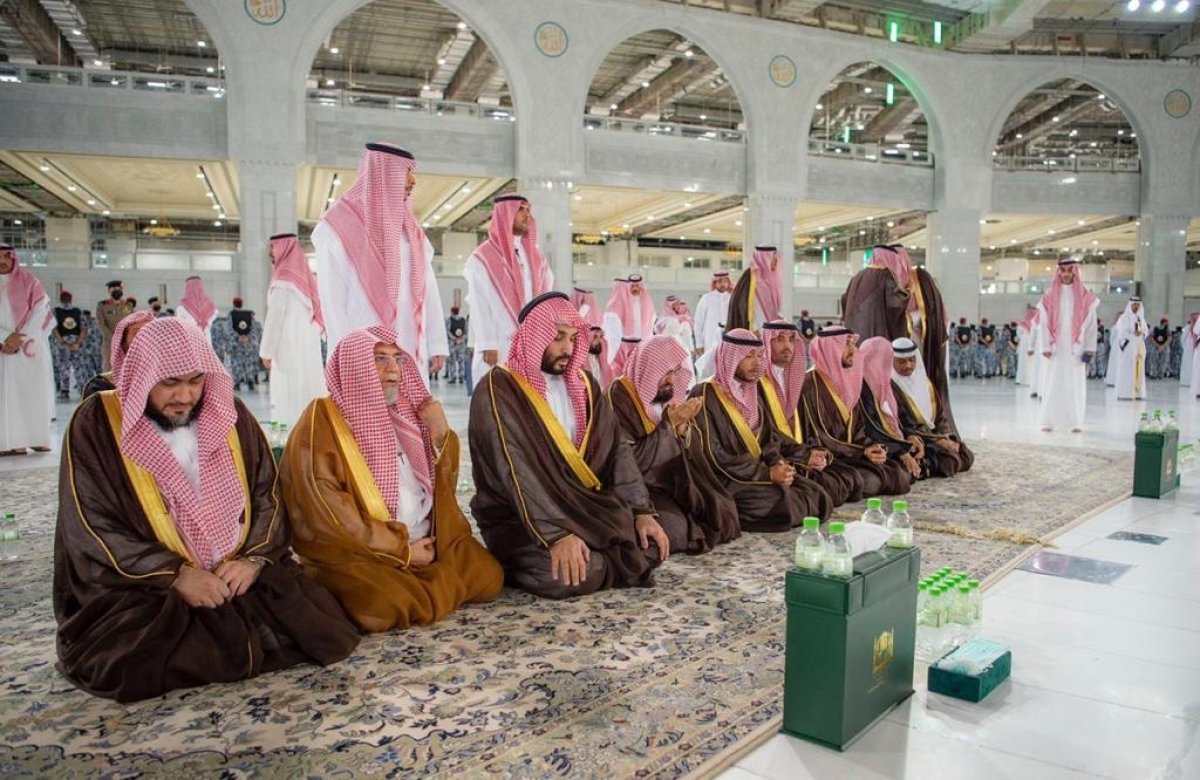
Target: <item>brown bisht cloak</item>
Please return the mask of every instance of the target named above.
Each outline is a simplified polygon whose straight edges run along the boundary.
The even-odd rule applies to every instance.
[[[925,462],[930,476],[947,477],[970,470],[974,461],[974,454],[961,439],[954,424],[947,411],[948,407],[931,381],[929,386],[933,396],[934,422],[927,421],[914,401],[897,383],[892,382],[893,390],[899,407],[898,414],[905,436],[917,435],[925,439]],[[940,439],[952,439],[960,444],[959,453],[952,453],[935,446],[934,442]]]
[[[81,392],[81,400],[99,392],[115,390],[115,386],[112,380],[112,372],[106,372],[94,376],[89,379]]]
[[[758,306],[756,295],[756,287],[757,281],[752,268],[747,268],[741,275],[731,294],[724,322],[725,326],[723,332],[727,333],[734,329],[756,330],[753,317],[754,307]]]
[[[827,466],[821,470],[812,469],[807,464],[814,447],[804,441],[798,410],[793,410],[793,423],[789,424],[779,398],[770,380],[764,377],[759,383],[760,409],[769,413],[770,423],[779,441],[781,454],[804,476],[820,485],[829,495],[835,508],[850,501],[858,501],[862,496],[862,478],[853,466],[836,460],[832,453],[826,451]]]
[[[911,293],[901,288],[889,269],[869,266],[860,271],[852,278],[842,299],[844,325],[859,336],[860,343],[872,337],[882,337],[891,341],[902,337],[913,338],[907,308]],[[932,276],[924,268],[912,267],[912,274],[922,326],[921,338],[918,343],[927,375],[944,397],[949,398],[946,356],[948,338],[946,313],[941,293]]]
[[[294,547],[307,574],[336,594],[353,620],[364,630],[377,632],[436,622],[466,602],[477,603],[494,599],[503,586],[503,573],[497,561],[476,541],[455,497],[459,466],[459,439],[451,431],[435,461],[431,536],[435,541],[435,562],[417,569],[408,565],[411,553],[407,525],[392,518],[350,429],[331,397],[311,401],[291,435],[280,465],[281,490],[293,531]]]
[[[902,455],[911,454],[915,446],[905,438],[902,431],[894,430],[891,423],[885,416],[870,388],[864,383],[858,406],[863,418],[868,438],[886,448],[890,462],[894,461],[907,471],[899,460]],[[915,479],[924,479],[930,475],[923,467],[920,476]]]
[[[618,421],[624,439],[632,452],[662,526],[670,539],[671,549],[693,554],[705,552],[740,535],[737,504],[721,485],[703,455],[698,429],[691,428],[687,436],[681,439],[664,414],[659,424],[653,423],[646,414],[640,398],[627,378],[621,377],[610,386],[606,394]]]
[[[171,586],[184,559],[161,541],[142,503],[160,501],[151,479],[139,495],[118,449],[104,398],[115,393],[101,393],[82,401],[67,430],[62,455],[54,561],[53,604],[58,625],[57,646],[60,671],[77,686],[96,695],[127,701],[157,696],[171,689],[240,680],[308,661],[327,665],[346,657],[357,646],[360,635],[332,594],[307,578],[291,558],[285,509],[277,499],[275,462],[258,423],[238,400],[235,430],[248,493],[242,541],[233,557],[260,556],[269,560],[248,592],[217,608],[191,608]]]
[[[752,432],[737,407],[715,383],[706,380],[693,388],[692,395],[703,398],[705,408],[696,418],[705,454],[713,470],[737,504],[741,529],[750,532],[782,532],[801,525],[805,517],[814,516],[826,521],[834,508],[833,501],[821,486],[798,471],[790,487],[780,486],[770,480],[770,467],[781,459],[780,443],[767,410],[760,407],[761,424],[758,434]]]
[[[863,449],[873,443],[867,434],[864,415],[858,406],[848,411],[833,391],[824,375],[814,368],[809,371],[799,402],[804,440],[827,449],[838,461],[853,466],[859,473],[862,480],[862,497],[906,494],[910,490],[911,477],[900,463],[890,460],[880,465],[873,464],[863,453]]]
[[[646,551],[640,547],[635,528],[635,515],[654,514],[654,509],[631,452],[620,438],[615,413],[600,393],[600,384],[589,374],[584,374],[588,388],[588,425],[580,449],[568,439],[543,396],[513,372],[499,366],[488,373],[473,392],[470,412],[469,441],[476,492],[469,506],[490,552],[502,563],[509,584],[546,597],[563,598],[608,588],[650,585],[661,556],[653,542]],[[551,577],[549,546],[571,533],[581,539],[591,550],[586,580],[572,588]]]

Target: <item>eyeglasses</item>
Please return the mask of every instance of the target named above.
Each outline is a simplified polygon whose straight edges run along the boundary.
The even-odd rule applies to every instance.
[[[374,356],[375,364],[380,367],[392,364],[398,367],[402,366],[402,361],[403,355],[399,354],[393,355],[376,353]]]

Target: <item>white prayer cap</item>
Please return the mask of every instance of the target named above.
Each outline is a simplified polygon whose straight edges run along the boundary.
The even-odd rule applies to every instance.
[[[912,339],[905,337],[895,339],[891,343],[895,357],[905,357],[916,354],[918,347]]]

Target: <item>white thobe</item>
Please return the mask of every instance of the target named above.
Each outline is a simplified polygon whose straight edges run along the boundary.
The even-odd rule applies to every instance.
[[[1032,327],[1028,341],[1030,346],[1023,346],[1023,358],[1028,359],[1027,379],[1033,396],[1041,396],[1041,382],[1045,374],[1044,369],[1048,363],[1043,355],[1043,348],[1042,329],[1039,322]],[[1027,354],[1032,351],[1032,355]]]
[[[22,331],[25,337],[32,340],[32,344],[12,355],[0,355],[0,451],[30,447],[51,447],[50,421],[53,407],[47,405],[47,398],[54,398],[54,386],[51,380],[49,338],[54,322],[52,317],[48,327],[42,327],[51,310],[49,300],[44,300],[35,306]],[[17,320],[7,292],[11,274],[0,275],[0,342],[16,329]],[[26,350],[33,352],[32,356],[26,355]]]
[[[412,467],[403,450],[397,447],[397,468],[399,483],[396,519],[408,526],[409,540],[418,540],[429,536],[431,529],[430,513],[433,506],[433,497],[418,480]]]
[[[697,348],[707,351],[715,349],[720,342],[723,331],[724,322],[727,315],[730,294],[712,290],[702,296],[698,303],[694,319]]]
[[[1192,348],[1192,341],[1189,335],[1190,328],[1186,326],[1180,333],[1179,337],[1181,341],[1182,352],[1180,374],[1180,383],[1184,386],[1190,386],[1194,360],[1194,351]]]
[[[472,381],[477,385],[491,368],[484,360],[483,351],[494,349],[497,353],[497,365],[505,362],[517,324],[507,310],[477,250],[468,260],[464,268],[464,274],[467,284],[467,300],[470,315],[469,342],[473,348],[472,369]],[[522,307],[532,299],[534,287],[531,268],[518,239],[514,239],[515,252],[522,275]],[[540,284],[541,289],[552,290],[554,286],[554,276],[547,263]]]
[[[322,362],[320,329],[312,320],[312,314],[308,299],[288,284],[278,284],[268,291],[267,310],[260,343],[260,357],[271,361],[270,376],[270,400],[272,419],[291,425],[295,423],[305,408],[313,399],[327,394]]]
[[[1110,362],[1115,356],[1117,363],[1115,373],[1115,385],[1118,399],[1139,400],[1145,397],[1146,385],[1146,342],[1147,330],[1139,318],[1123,316],[1118,321],[1113,330],[1113,344],[1115,349],[1110,358]],[[1125,348],[1120,348],[1124,342]]]
[[[1015,379],[1015,385],[1029,385],[1030,365],[1033,359],[1025,353],[1032,343],[1031,331],[1022,324],[1017,326],[1018,340],[1018,346],[1016,350],[1017,362],[1017,369]]]
[[[195,315],[184,305],[181,304],[176,307],[176,315],[179,319],[199,327],[199,322]],[[201,329],[211,344],[211,331],[213,323],[220,317],[219,310],[215,310],[207,325]]]
[[[316,260],[316,272],[328,346],[330,354],[344,336],[354,329],[383,325],[396,330],[400,347],[410,355],[421,369],[422,381],[427,383],[428,361],[434,356],[448,356],[449,349],[442,304],[432,266],[433,246],[425,238],[426,280],[424,302],[424,339],[418,339],[415,327],[415,305],[411,294],[410,251],[406,239],[401,240],[400,275],[401,282],[397,294],[397,313],[394,322],[382,323],[369,300],[337,232],[327,222],[319,222],[312,234]]]
[[[614,362],[618,350],[611,349],[611,345],[620,345],[623,338],[627,337],[645,340],[653,333],[648,332],[648,328],[652,328],[654,323],[642,323],[642,309],[639,296],[632,296],[633,304],[630,317],[630,326],[627,333],[621,318],[615,312],[605,312],[602,323],[602,327],[607,342],[610,346],[610,363]]]
[[[564,378],[560,375],[554,375],[543,372],[547,387],[546,399],[551,410],[563,428],[569,440],[574,441],[577,427],[574,412]]]
[[[190,424],[168,430],[157,429],[159,434],[171,451],[189,482],[194,492],[198,497],[202,497],[198,455],[198,433],[194,422]]]
[[[1056,336],[1056,346],[1050,348],[1050,337],[1044,299],[1037,304],[1040,312],[1038,353],[1049,350],[1053,353],[1049,359],[1044,359],[1040,390],[1039,425],[1043,427],[1065,427],[1076,429],[1082,426],[1086,409],[1087,364],[1083,360],[1083,353],[1095,352],[1097,337],[1095,309],[1099,302],[1094,299],[1087,314],[1080,344],[1072,344],[1073,298],[1065,289],[1059,298],[1058,326]]]
[[[677,340],[687,353],[690,362],[696,348],[693,325],[685,320],[672,316],[658,317],[654,330],[656,333],[669,336]]]

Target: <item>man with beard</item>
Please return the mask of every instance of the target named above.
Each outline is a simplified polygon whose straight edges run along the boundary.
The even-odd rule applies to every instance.
[[[602,325],[607,340],[610,345],[618,344],[625,338],[645,339],[652,335],[656,317],[655,307],[641,275],[636,273],[623,280],[615,280],[610,298],[605,309]]]
[[[813,480],[827,492],[835,506],[861,499],[861,478],[852,466],[831,459],[828,452],[805,443],[798,413],[798,403],[804,386],[808,361],[806,343],[798,335],[797,326],[783,319],[763,324],[762,337],[766,348],[767,368],[759,382],[759,390],[764,409],[771,413],[774,427],[780,439],[781,453],[805,476]]]
[[[602,327],[598,325],[593,325],[589,327],[590,337],[588,352],[588,369],[592,372],[593,376],[601,382],[603,388],[608,388],[615,377],[615,373],[609,357],[608,347]]]
[[[699,435],[693,436],[692,422],[701,408],[701,399],[685,400],[691,380],[690,353],[671,336],[657,335],[642,343],[627,362],[624,374],[609,386],[606,394],[619,422],[623,438],[628,442],[672,549],[693,554],[706,552],[717,545],[731,540],[740,534],[737,506],[713,474],[703,455]]]
[[[256,418],[234,397],[232,383],[198,328],[174,318],[147,323],[130,348],[117,390],[94,395],[81,403],[64,437],[54,558],[53,604],[58,625],[58,670],[88,693],[125,702],[154,697],[176,688],[241,680],[306,662],[328,665],[349,655],[360,638],[333,595],[306,577],[292,559],[284,511],[276,499],[276,466]]]
[[[774,417],[759,397],[759,381],[763,376],[762,342],[757,335],[745,329],[735,329],[724,334],[716,355],[716,373],[713,378],[697,385],[691,393],[703,401],[703,410],[697,419],[705,453],[715,474],[736,502],[741,530],[752,532],[782,532],[801,525],[805,517],[812,516],[827,520],[833,508],[833,500],[817,483],[802,475],[781,451],[781,438],[775,426]],[[819,465],[823,464],[823,454],[818,457]]]
[[[893,354],[891,381],[902,433],[916,448],[915,457],[924,462],[924,470],[929,476],[950,477],[969,470],[974,462],[973,453],[961,439],[953,423],[945,413],[945,406],[925,374],[916,343],[906,337],[892,342]]]
[[[501,590],[504,574],[496,561],[474,538],[455,497],[459,464],[459,440],[447,423],[441,405],[430,396],[415,362],[397,346],[395,333],[385,328],[374,327],[349,332],[335,347],[325,373],[331,396],[313,400],[302,414],[285,450],[279,471],[282,493],[296,537],[295,549],[307,574],[336,594],[351,617],[363,630],[375,632],[433,623],[464,604],[491,601]]]
[[[889,459],[887,448],[871,439],[867,433],[866,416],[859,406],[863,385],[863,368],[856,360],[857,336],[844,327],[836,326],[822,329],[812,345],[813,366],[800,397],[801,423],[805,441],[827,449],[833,457],[854,467],[862,478],[862,497],[906,494],[910,489],[911,475],[898,461]]]
[[[1065,257],[1058,262],[1056,278],[1037,304],[1039,317],[1037,344],[1044,358],[1039,367],[1039,424],[1042,431],[1049,432],[1057,425],[1070,427],[1073,432],[1081,432],[1086,408],[1086,366],[1096,348],[1096,311],[1099,305],[1098,297],[1085,288],[1079,272],[1081,260],[1077,257]],[[1144,351],[1144,342],[1140,336],[1138,341]]]
[[[21,266],[15,248],[0,244],[0,456],[26,455],[28,447],[37,452],[48,452],[51,442],[50,422],[53,410],[52,369],[49,351],[49,336],[55,321],[48,296],[39,280],[27,269]]]
[[[1142,400],[1146,395],[1146,363],[1147,347],[1146,342],[1149,329],[1142,309],[1141,299],[1135,296],[1130,298],[1129,302],[1113,329],[1114,341],[1118,347],[1115,380],[1118,400]],[[1084,340],[1090,344],[1094,344],[1094,338]],[[1076,286],[1082,286],[1077,280]]]
[[[565,295],[554,291],[535,298],[521,312],[506,363],[491,370],[473,393],[469,422],[469,439],[476,492],[470,507],[487,546],[504,567],[509,584],[548,598],[564,598],[608,588],[649,585],[654,568],[671,552],[668,539],[656,519],[653,506],[630,449],[621,438],[616,417],[591,374],[583,370],[588,358],[588,327]]]

